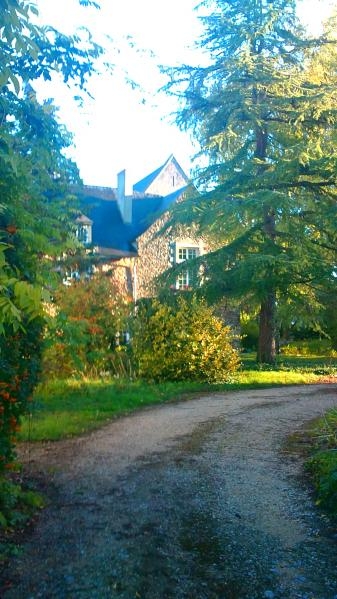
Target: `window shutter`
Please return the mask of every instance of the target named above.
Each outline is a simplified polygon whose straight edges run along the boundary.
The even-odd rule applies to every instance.
[[[176,242],[173,242],[169,244],[169,260],[171,265],[175,265],[176,263]]]

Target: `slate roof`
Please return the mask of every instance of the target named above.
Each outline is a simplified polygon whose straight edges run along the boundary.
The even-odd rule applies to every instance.
[[[92,188],[89,195],[82,194],[80,198],[82,211],[93,221],[92,230],[92,239],[95,246],[112,249],[121,250],[127,253],[133,250],[130,243],[133,236],[132,226],[123,223],[121,215],[116,200],[105,200],[94,196]]]
[[[117,202],[117,194],[115,189],[89,186],[75,191],[80,200],[82,216],[92,221],[92,242],[94,246],[99,248],[99,253],[112,259],[120,258],[124,256],[137,255],[137,238],[141,235],[180,197],[187,187],[180,188],[166,196],[143,193],[173,157],[170,157],[168,161],[162,166],[133,186],[133,195],[126,198],[132,201],[132,221],[129,225],[123,221]]]
[[[162,170],[162,169],[164,165],[163,165],[157,169],[135,184],[133,186],[133,191],[136,192],[145,192],[150,185],[156,178]]]
[[[125,255],[130,254],[136,255],[136,248],[135,244],[138,237],[144,233],[169,207],[182,193],[184,189],[178,190],[165,197],[156,196],[136,197],[132,197],[132,223],[128,224],[123,222],[116,200],[103,200],[93,195],[93,191],[91,188],[90,195],[82,194],[80,198],[83,212],[90,217],[92,223],[92,234],[93,244],[101,248],[118,250],[116,255],[120,255],[120,252],[125,252]]]
[[[162,198],[160,209],[161,214],[162,213],[168,210],[173,203],[182,195],[186,192],[189,186],[190,185],[187,185],[183,187]]]

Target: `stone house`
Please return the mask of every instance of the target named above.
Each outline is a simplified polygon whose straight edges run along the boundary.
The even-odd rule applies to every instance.
[[[78,238],[93,252],[96,262],[101,264],[101,268],[111,272],[112,278],[116,280],[134,300],[155,295],[154,278],[173,265],[201,255],[208,251],[203,240],[180,234],[160,233],[169,209],[174,203],[183,199],[190,185],[189,179],[172,154],[163,165],[133,185],[132,195],[126,195],[125,191],[126,171],[119,172],[117,179],[117,188],[110,188],[85,186],[78,194],[81,204],[82,213],[76,219]],[[190,274],[187,267],[177,278],[174,287],[183,290],[190,286]]]

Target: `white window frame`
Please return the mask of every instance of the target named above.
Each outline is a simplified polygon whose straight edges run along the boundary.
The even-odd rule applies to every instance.
[[[188,260],[196,258],[203,254],[203,247],[201,243],[197,243],[193,240],[183,240],[175,243],[174,252],[174,264],[180,264],[184,262],[188,262]],[[176,280],[175,288],[178,290],[188,290],[191,286],[191,276],[187,267],[186,270],[182,271],[178,276]],[[181,254],[185,253],[185,257]]]
[[[77,227],[77,231],[76,233],[79,240],[84,245],[88,245],[92,243],[92,225],[79,223]]]

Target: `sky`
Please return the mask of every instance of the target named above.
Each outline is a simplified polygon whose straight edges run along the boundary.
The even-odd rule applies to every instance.
[[[89,90],[93,98],[86,97],[82,108],[73,100],[74,92],[55,79],[51,83],[40,85],[37,91],[40,99],[53,98],[55,103],[59,107],[58,118],[73,135],[73,144],[67,154],[77,163],[84,184],[116,187],[117,173],[125,168],[126,174],[127,193],[131,191],[132,185],[164,163],[172,153],[188,175],[193,167],[192,158],[197,149],[187,133],[181,132],[174,123],[175,100],[157,91],[165,81],[157,68],[156,64],[194,64],[199,57],[193,45],[201,31],[201,26],[194,8],[198,0],[171,0],[167,2],[156,0],[98,0],[102,10],[80,7],[77,0],[36,0],[39,9],[41,22],[52,26],[69,35],[74,34],[76,27],[85,26],[92,32],[93,36],[106,50],[106,58],[115,65],[112,72],[93,76],[89,83]],[[314,32],[318,30],[322,19],[326,17],[335,0],[299,0],[299,15]],[[141,86],[135,90],[126,80],[126,74]],[[132,49],[129,43],[130,35],[135,44]]]

